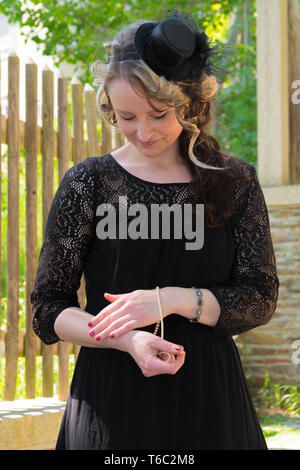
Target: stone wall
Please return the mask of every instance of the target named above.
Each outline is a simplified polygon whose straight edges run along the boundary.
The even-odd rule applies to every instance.
[[[241,357],[246,375],[249,383],[254,386],[261,386],[264,381],[266,369],[269,373],[270,379],[273,383],[296,385],[300,383],[300,204],[279,206],[268,206],[272,238],[276,257],[278,275],[280,282],[278,302],[274,316],[269,323],[235,338]]]
[[[54,450],[57,438],[65,407],[65,402],[59,401],[56,397],[46,398],[39,397],[31,400],[20,400],[5,402],[0,402],[0,450]]]

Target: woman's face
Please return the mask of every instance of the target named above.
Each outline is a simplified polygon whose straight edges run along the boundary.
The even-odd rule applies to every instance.
[[[150,100],[154,106],[161,111],[156,111],[148,104],[147,99],[142,97],[136,93],[129,83],[124,80],[120,79],[113,81],[110,85],[109,90],[109,94],[119,127],[126,137],[142,154],[149,155],[160,155],[169,149],[173,146],[177,149],[177,140],[183,129],[177,120],[175,112],[175,108],[169,107],[164,103],[155,99]]]

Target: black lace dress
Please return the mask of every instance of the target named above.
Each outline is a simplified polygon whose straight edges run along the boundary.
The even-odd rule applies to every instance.
[[[175,313],[164,318],[164,339],[184,346],[186,353],[185,363],[175,375],[163,374],[146,378],[128,353],[114,349],[81,347],[76,366],[57,442],[56,449],[167,449],[171,450],[226,449],[266,449],[266,445],[248,389],[237,349],[232,336],[259,326],[269,321],[276,307],[279,284],[266,204],[254,167],[240,159],[239,166],[251,173],[251,184],[236,185],[235,198],[240,211],[217,230],[205,227],[203,247],[197,250],[185,249],[186,239],[165,238],[153,239],[112,238],[100,239],[96,234],[96,227],[101,217],[96,214],[98,205],[107,203],[119,208],[120,196],[127,196],[127,204],[185,204],[191,202],[191,183],[160,183],[148,182],[131,174],[117,162],[110,153],[100,157],[89,157],[66,172],[54,197],[48,218],[34,288],[31,294],[34,332],[48,345],[59,341],[53,327],[55,319],[63,309],[73,306],[79,307],[77,292],[83,272],[86,286],[86,311],[95,315],[110,302],[103,297],[104,292],[125,293],[138,289],[153,289],[157,286],[200,287],[208,289],[215,295],[221,307],[221,315],[215,328],[193,323]],[[140,329],[153,332],[155,324]]]

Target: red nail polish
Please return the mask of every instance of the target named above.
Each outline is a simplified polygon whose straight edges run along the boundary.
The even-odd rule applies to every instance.
[[[100,335],[99,337],[94,338],[98,341],[102,340],[101,339]]]
[[[182,349],[182,346],[176,346],[175,349],[178,350]]]
[[[95,335],[94,334],[94,331],[90,331],[89,334],[91,336]]]
[[[93,327],[93,323],[91,322],[89,322],[88,325],[89,327]]]
[[[115,333],[114,335],[113,333],[109,335],[111,337],[109,338],[114,338],[115,337]]]

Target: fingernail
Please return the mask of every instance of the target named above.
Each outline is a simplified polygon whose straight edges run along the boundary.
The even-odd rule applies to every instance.
[[[182,346],[177,346],[176,345],[175,350],[179,350],[182,349]]]
[[[91,322],[89,322],[88,325],[89,327],[93,327],[93,323]]]
[[[115,337],[115,333],[114,335],[113,333],[109,335],[110,338],[114,338]]]
[[[91,336],[95,335],[94,334],[94,331],[90,331],[89,334]]]
[[[101,337],[99,336],[95,338],[98,342],[99,341],[101,340]]]

